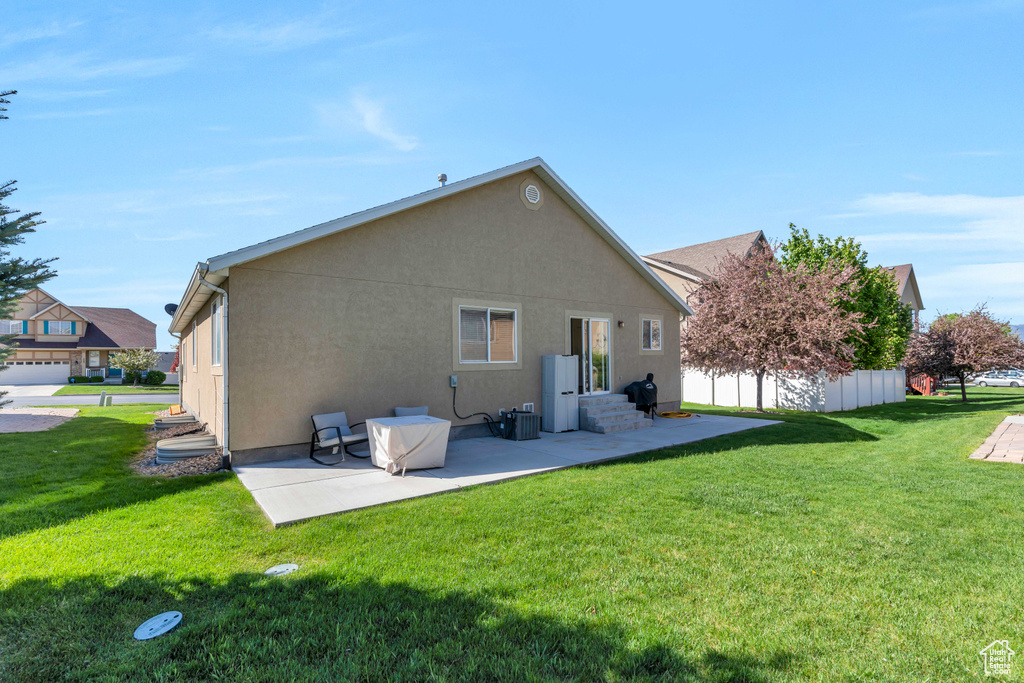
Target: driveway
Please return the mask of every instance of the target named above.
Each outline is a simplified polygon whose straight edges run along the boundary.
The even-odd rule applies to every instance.
[[[65,385],[61,384],[38,384],[36,385],[0,385],[0,391],[8,392],[6,398],[35,397],[49,397]]]

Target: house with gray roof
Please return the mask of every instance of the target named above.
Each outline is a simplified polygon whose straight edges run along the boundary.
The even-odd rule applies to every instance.
[[[642,257],[644,262],[684,300],[705,280],[710,279],[717,269],[719,264],[728,254],[747,255],[755,249],[767,247],[768,242],[762,230],[752,232],[689,246],[656,253]]]

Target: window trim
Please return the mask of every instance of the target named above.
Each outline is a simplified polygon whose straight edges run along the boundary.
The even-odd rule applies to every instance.
[[[458,345],[459,364],[500,364],[505,365],[518,363],[518,347],[519,343],[518,334],[518,311],[514,308],[506,308],[486,306],[459,305],[459,317],[460,321]],[[462,336],[461,315],[463,310],[485,311],[487,315],[487,360],[464,360],[461,355],[462,347]],[[513,313],[513,359],[509,361],[499,361],[491,359],[491,351],[492,341],[490,337],[492,312]]]
[[[101,354],[99,350],[87,350],[86,365],[89,368],[97,368],[102,367]],[[92,354],[96,354],[97,363],[94,366],[91,362]]]
[[[639,316],[639,352],[643,355],[659,355],[664,353],[664,342],[665,324],[663,315],[647,313],[641,313]],[[645,323],[657,321],[659,330],[659,343],[658,347],[645,348],[644,343],[644,331]]]
[[[222,297],[218,296],[213,300],[210,317],[211,323],[211,366],[216,367],[222,366],[223,336],[223,306]]]
[[[48,320],[47,323],[47,329],[46,333],[50,335],[67,336],[73,336],[76,332],[76,326],[75,321],[63,320]],[[59,326],[67,324],[71,327],[68,332],[58,332],[53,330],[52,327],[55,324]]]
[[[8,323],[9,327],[13,327],[16,323],[19,328],[17,332],[12,331],[4,332],[0,331],[0,335],[21,335],[26,334],[25,329],[27,326],[25,321],[21,320],[12,319],[0,321],[0,323]]]
[[[191,354],[192,368],[197,369],[197,323],[194,319],[192,322],[192,332],[189,338],[189,349]]]
[[[454,371],[522,370],[522,358],[520,351],[524,342],[524,329],[522,304],[518,302],[453,298],[452,303],[452,366]],[[514,361],[463,361],[461,357],[461,312],[462,308],[514,313]],[[490,325],[488,321],[488,358],[490,358]]]

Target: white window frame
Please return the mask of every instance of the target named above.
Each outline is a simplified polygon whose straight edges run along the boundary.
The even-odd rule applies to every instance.
[[[0,328],[0,335],[8,335],[12,334],[19,335],[23,334],[24,324],[22,320],[0,320],[0,325],[6,324],[8,332]],[[14,331],[15,324],[18,330]]]
[[[663,322],[660,318],[652,317],[641,317],[640,334],[640,346],[642,351],[649,351],[653,352],[662,351]],[[644,347],[644,336],[645,326],[651,322],[651,336],[652,343],[650,347]],[[655,321],[659,330],[658,339],[658,343],[656,347],[653,344],[653,328]]]
[[[223,337],[223,305],[221,296],[214,299],[211,310],[211,366],[218,367],[222,365]]]
[[[72,329],[74,325],[74,321],[54,321],[50,320],[48,326],[47,334],[52,335],[69,336],[73,334]],[[66,332],[56,331],[53,328],[54,325],[61,326],[67,325],[68,327]]]
[[[189,349],[191,353],[191,360],[193,369],[197,368],[197,325],[196,321],[192,321],[192,332],[189,339]]]
[[[519,317],[517,309],[494,306],[458,305],[459,321],[458,358],[460,364],[467,364],[480,365],[484,364],[503,365],[514,365],[518,363],[519,327]],[[461,315],[463,310],[487,311],[487,360],[463,360],[462,354]],[[513,314],[514,343],[513,344],[513,359],[508,361],[497,361],[491,360],[491,342],[490,335],[491,311]]]
[[[100,351],[96,350],[91,350],[87,352],[87,367],[94,368],[101,367],[101,358]],[[92,354],[96,354],[97,363],[94,366],[91,362]]]

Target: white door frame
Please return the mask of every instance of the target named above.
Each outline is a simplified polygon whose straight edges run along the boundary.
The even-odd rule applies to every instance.
[[[572,321],[577,320],[581,321],[581,334],[583,334],[583,345],[581,357],[581,378],[583,389],[580,395],[599,395],[611,393],[611,381],[612,343],[611,322],[610,318],[584,315],[570,315],[570,335]],[[608,335],[607,339],[608,347],[608,365],[606,371],[606,381],[608,388],[597,391],[591,391],[592,372],[593,328],[591,322],[602,322],[607,325]]]

